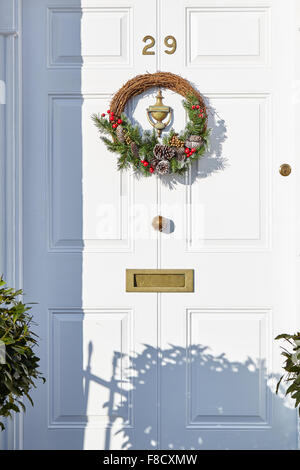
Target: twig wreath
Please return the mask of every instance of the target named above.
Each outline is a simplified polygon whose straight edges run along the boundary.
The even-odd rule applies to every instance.
[[[158,72],[156,73],[139,75],[130,80],[114,95],[110,104],[110,109],[100,115],[95,114],[91,117],[102,135],[101,138],[107,147],[109,151],[119,154],[118,163],[118,170],[131,168],[145,176],[156,174],[161,175],[170,174],[181,174],[185,172],[194,160],[198,160],[207,150],[210,131],[207,127],[207,109],[203,98],[199,92],[186,80],[177,75],[167,72]],[[160,144],[155,129],[151,131],[147,130],[141,132],[138,126],[133,126],[124,112],[126,103],[133,97],[153,87],[167,88],[176,92],[184,97],[183,106],[188,115],[188,120],[184,129],[178,134],[172,129],[165,134]]]

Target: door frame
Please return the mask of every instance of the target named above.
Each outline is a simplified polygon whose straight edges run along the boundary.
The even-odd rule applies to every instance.
[[[4,142],[0,145],[0,223],[3,228],[0,232],[0,271],[5,277],[7,283],[15,288],[22,288],[23,257],[22,246],[22,105],[22,56],[21,51],[22,47],[21,24],[22,0],[6,0],[0,4],[0,102],[0,141]],[[0,448],[19,450],[23,449],[23,413],[18,413],[13,419],[7,421],[7,428],[0,442]],[[5,99],[1,101],[1,94]],[[1,85],[1,79],[5,84]]]
[[[3,228],[0,232],[0,273],[3,273],[8,284],[16,288],[22,288],[23,284],[22,209],[23,204],[22,191],[22,8],[23,0],[6,0],[0,3],[0,106],[0,133],[0,223]],[[23,412],[15,415],[13,419],[8,421],[6,431],[1,433],[0,444],[0,449],[23,450]],[[300,420],[298,414],[298,449],[300,449]],[[300,46],[300,39],[295,37],[295,47]],[[300,24],[300,5],[297,14]],[[1,95],[5,97],[5,101],[1,100]]]

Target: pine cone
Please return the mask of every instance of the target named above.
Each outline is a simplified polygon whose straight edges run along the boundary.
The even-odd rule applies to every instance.
[[[171,160],[176,154],[175,150],[171,147],[166,146],[165,149],[165,157],[167,160]]]
[[[156,144],[153,150],[153,153],[156,159],[157,158],[159,160],[165,160],[165,159],[169,160],[175,156],[175,151],[171,147],[163,145],[157,144]]]
[[[132,142],[131,145],[131,149],[132,153],[135,158],[139,158],[139,149],[136,143],[134,142]]]
[[[162,160],[164,156],[164,146],[160,145],[161,144],[156,144],[153,150],[154,157],[159,160]]]
[[[190,135],[185,143],[185,146],[189,148],[197,148],[202,146],[203,145],[203,141],[202,137],[201,137],[197,135]]]
[[[181,162],[182,161],[184,161],[186,157],[185,148],[183,147],[178,147],[180,148],[176,148],[176,156],[177,160]]]
[[[161,175],[165,175],[165,174],[169,173],[170,169],[170,165],[169,161],[165,160],[160,160],[156,167],[156,172]]]
[[[192,135],[190,136],[189,136],[188,140],[198,142],[202,142],[202,137],[198,135]]]
[[[155,170],[157,166],[160,161],[160,160],[154,157],[150,162],[151,165]]]
[[[120,143],[124,143],[125,141],[124,131],[122,126],[120,125],[119,125],[116,130],[116,134],[117,138],[118,139]]]

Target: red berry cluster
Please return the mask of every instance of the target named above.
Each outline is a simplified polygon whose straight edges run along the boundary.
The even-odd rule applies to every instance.
[[[193,155],[196,151],[196,148],[185,148],[186,157],[188,158]]]
[[[200,118],[204,118],[205,114],[205,110],[201,108],[200,107],[198,104],[196,105],[192,105],[192,109],[195,110],[196,108],[197,112],[199,109],[199,112],[198,117]]]
[[[149,164],[150,163],[145,160],[141,160],[142,165],[146,168],[148,168]],[[154,172],[154,169],[151,165],[149,168],[149,172],[152,173]]]
[[[114,112],[110,110],[107,110],[107,113],[109,117],[109,121],[111,122],[113,130],[114,128],[115,130],[118,126],[119,125],[123,123],[122,119],[120,119],[114,115]],[[105,117],[105,113],[103,113],[102,112],[101,117]]]

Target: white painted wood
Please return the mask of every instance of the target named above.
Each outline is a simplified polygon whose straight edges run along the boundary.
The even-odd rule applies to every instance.
[[[77,68],[83,66],[118,68],[132,66],[133,16],[131,7],[105,7],[95,3],[94,6],[68,6],[48,7],[47,29],[49,41],[48,46],[48,68]],[[111,38],[111,40],[99,40],[99,31],[102,39]]]
[[[186,18],[186,29],[180,28],[178,41],[184,44],[176,59],[171,55],[163,55],[162,64],[165,70],[178,71],[178,63],[182,64],[181,73],[195,83],[208,99],[209,106],[217,111],[212,120],[212,150],[192,171],[186,181],[173,190],[161,185],[162,214],[172,219],[176,228],[186,226],[185,234],[161,234],[161,266],[170,268],[178,266],[195,269],[195,294],[161,295],[161,347],[168,363],[171,345],[178,347],[174,354],[176,362],[187,352],[187,369],[174,366],[174,381],[185,384],[176,390],[165,370],[171,369],[162,358],[161,389],[161,444],[163,448],[242,449],[297,448],[296,415],[289,402],[274,394],[274,382],[282,370],[278,344],[272,339],[281,331],[290,331],[297,328],[298,304],[296,269],[298,246],[296,239],[297,208],[295,196],[297,165],[293,136],[295,125],[293,106],[294,36],[286,34],[282,43],[283,31],[294,31],[294,2],[285,10],[281,1],[247,3],[227,1],[208,2],[179,1],[173,16],[173,25]],[[167,0],[162,3],[162,35],[170,31],[167,16],[172,4]],[[292,165],[293,173],[288,179],[280,176],[278,170],[284,159]],[[206,29],[221,20],[225,23],[216,33]],[[259,16],[261,32],[253,26]],[[171,426],[168,417],[177,415]],[[244,23],[243,33],[237,33]]]
[[[237,67],[252,66],[268,66],[270,30],[270,8],[264,5],[250,6],[228,2],[221,5],[196,5],[188,6],[185,11],[186,27],[186,62],[189,67],[197,67],[205,65],[209,67],[214,66],[232,66]]]
[[[279,346],[272,341],[277,333],[297,329],[298,295],[298,223],[296,197],[297,168],[296,153],[298,120],[294,116],[295,2],[251,0],[246,6],[240,0],[205,1],[179,0],[176,5],[170,1],[113,0],[106,4],[97,0],[52,0],[28,0],[23,4],[24,184],[24,285],[27,301],[37,301],[34,311],[40,337],[41,368],[49,380],[34,392],[35,407],[26,411],[24,426],[24,448],[75,449],[183,449],[295,449],[297,445],[296,412],[288,401],[274,395],[275,378],[280,372]],[[111,95],[133,75],[157,70],[173,71],[187,78],[203,92],[215,114],[210,115],[212,149],[187,177],[168,184],[157,178],[138,180],[129,173],[117,174],[114,156],[105,150],[90,119],[91,113],[106,111]],[[195,268],[195,292],[186,294],[125,293],[125,268]],[[145,128],[149,128],[144,109],[155,100],[156,89],[127,105],[127,113]],[[185,120],[180,97],[164,89],[165,102],[174,108],[174,128],[181,130]],[[157,234],[151,227],[152,218],[159,213],[172,221],[170,233]],[[147,33],[156,37],[156,55],[142,56],[143,38]],[[171,34],[177,38],[176,54],[166,55],[163,39]],[[289,178],[280,177],[277,167],[287,160],[294,170]]]
[[[187,375],[187,427],[191,429],[216,428],[217,426],[230,429],[235,428],[249,429],[270,426],[270,395],[264,375],[269,372],[266,365],[269,360],[266,344],[268,340],[270,315],[270,310],[248,309],[243,309],[219,309],[187,309],[187,340],[189,352]],[[208,344],[216,356],[211,362],[210,351],[204,349],[199,355],[196,348],[200,344]],[[203,367],[201,354],[206,362],[206,376],[204,381]],[[243,330],[247,330],[247,338],[243,337]],[[224,331],[226,331],[226,338],[224,341]],[[247,373],[250,377],[246,379]]]
[[[18,10],[19,4],[18,0],[0,0],[0,28],[1,34],[15,34],[18,30],[19,26],[18,21]]]
[[[141,38],[142,26],[138,19],[147,14],[149,32],[155,31],[155,7],[136,1],[112,1],[104,7],[100,2],[67,0],[62,7],[60,0],[49,3],[29,0],[23,7],[24,43],[24,113],[28,110],[29,119],[24,121],[25,181],[24,208],[26,212],[24,234],[26,240],[24,286],[28,299],[37,299],[35,311],[41,343],[41,367],[48,377],[47,385],[39,388],[34,396],[35,406],[25,415],[24,448],[120,448],[124,445],[123,421],[116,411],[120,398],[127,410],[128,422],[125,427],[137,444],[139,429],[137,404],[132,408],[127,355],[142,352],[147,343],[155,352],[157,332],[156,293],[149,294],[145,303],[144,295],[125,294],[125,268],[130,267],[156,267],[156,237],[151,228],[151,219],[155,214],[156,180],[138,181],[128,174],[119,175],[114,157],[105,150],[91,119],[92,112],[106,112],[112,93],[130,77],[146,70],[155,71],[156,56],[141,56],[142,41],[133,41],[133,17],[135,34]],[[73,40],[78,31],[85,39],[85,58],[81,69],[78,45]],[[156,383],[153,376],[153,386],[149,395],[149,413],[156,419]],[[120,41],[125,33],[128,40],[118,51],[113,41]],[[92,21],[92,34],[96,34],[94,20],[101,21],[96,37],[89,35]],[[109,31],[108,16],[115,26]],[[66,42],[57,41],[61,33]],[[114,404],[108,401],[115,394]],[[122,375],[115,377],[115,369]],[[119,386],[121,395],[116,393]]]

